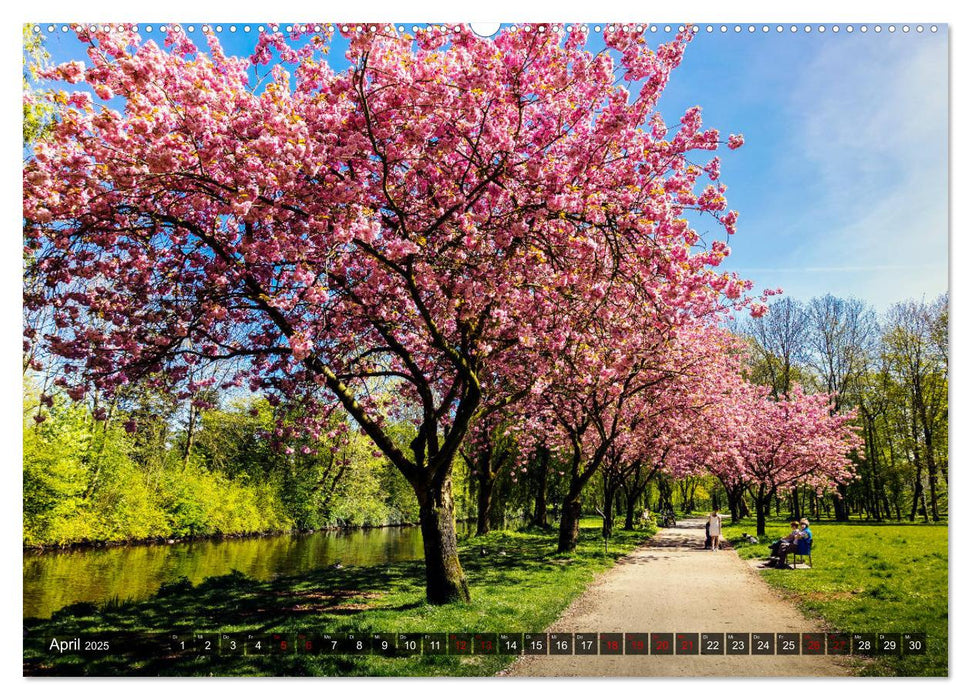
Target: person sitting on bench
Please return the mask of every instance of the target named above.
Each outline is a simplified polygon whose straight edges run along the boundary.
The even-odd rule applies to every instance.
[[[790,524],[791,530],[788,535],[772,543],[769,548],[771,553],[768,563],[779,566],[783,566],[787,556],[791,551],[795,549],[796,543],[801,536],[800,529],[800,523],[793,520]]]
[[[793,558],[795,563],[795,556],[803,557],[809,557],[810,567],[812,563],[811,551],[813,542],[813,536],[808,519],[802,518],[800,522],[798,537],[791,552],[795,555]]]
[[[806,518],[801,518],[799,526],[799,539],[806,539],[811,541],[813,536],[809,526],[810,526],[810,521]]]

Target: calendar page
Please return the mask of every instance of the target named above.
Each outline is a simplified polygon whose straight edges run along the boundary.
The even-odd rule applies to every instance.
[[[23,25],[23,343],[23,676],[187,676],[750,677],[948,676],[949,364],[949,27],[947,23],[656,23],[631,11],[629,21],[596,23],[205,22],[33,22]]]

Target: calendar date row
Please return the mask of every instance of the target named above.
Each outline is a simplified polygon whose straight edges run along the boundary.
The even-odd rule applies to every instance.
[[[660,655],[846,655],[879,656],[921,655],[926,652],[927,639],[925,633],[857,633],[785,632],[781,633],[601,632],[481,633],[238,633],[179,633],[144,636],[108,635],[100,640],[74,640],[68,636],[50,639],[49,651],[54,654],[74,653],[87,654],[129,653],[141,656],[305,654],[376,655],[395,657],[415,655]]]

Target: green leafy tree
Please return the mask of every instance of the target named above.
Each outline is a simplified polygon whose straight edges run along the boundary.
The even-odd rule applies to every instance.
[[[49,129],[53,110],[49,102],[37,98],[39,94],[34,84],[37,77],[37,72],[46,65],[49,55],[44,46],[40,32],[35,32],[32,25],[24,25],[23,30],[23,143],[26,147],[43,137]]]

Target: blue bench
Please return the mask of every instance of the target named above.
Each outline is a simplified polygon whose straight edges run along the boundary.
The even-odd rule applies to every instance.
[[[789,552],[786,553],[787,559],[790,552],[792,555],[792,560],[793,568],[796,568],[796,557],[808,558],[809,566],[811,569],[812,565],[812,545],[813,541],[812,537],[807,539],[799,539],[796,543],[796,547]]]

